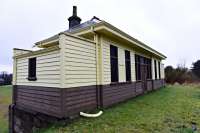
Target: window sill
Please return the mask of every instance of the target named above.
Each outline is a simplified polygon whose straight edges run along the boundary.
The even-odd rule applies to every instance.
[[[132,81],[127,81],[125,82],[112,82],[110,83],[111,87],[113,85],[115,85],[128,84],[130,84],[132,83]]]
[[[28,77],[27,79],[30,81],[36,81],[38,79],[35,77]]]

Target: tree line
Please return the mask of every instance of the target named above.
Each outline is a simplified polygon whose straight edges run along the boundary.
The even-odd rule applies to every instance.
[[[6,71],[2,71],[1,73],[0,71],[0,85],[11,85],[12,83],[12,74],[8,74]]]
[[[199,82],[200,80],[200,60],[195,61],[197,62],[192,63],[192,67],[190,69],[186,68],[184,64],[180,64],[175,68],[171,66],[169,66],[165,67],[165,77],[166,83],[172,84],[177,83],[181,84],[186,83],[190,83]]]

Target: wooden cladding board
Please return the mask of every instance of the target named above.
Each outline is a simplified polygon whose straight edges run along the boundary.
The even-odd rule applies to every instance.
[[[147,83],[147,91],[151,91],[153,88],[153,81],[152,80],[148,80]]]
[[[38,86],[55,87],[60,87],[60,54],[59,50],[55,50],[57,51],[53,51],[46,53],[29,57],[25,57],[17,59],[16,68],[17,66],[16,75],[16,85],[34,86]],[[26,78],[28,78],[28,59],[34,57],[36,57],[36,74],[37,80],[35,81],[30,81]]]
[[[64,68],[61,69],[64,69],[64,88],[69,88],[73,87],[86,86],[96,85],[96,50],[95,43],[90,42],[86,41],[71,37],[65,36],[63,39],[62,43],[61,41],[64,51]]]
[[[163,86],[164,84],[164,80],[160,79],[162,80],[155,80],[153,81],[153,85],[155,90]]]
[[[135,84],[136,83],[130,83],[126,84],[122,84],[110,85],[106,85],[102,86],[102,105],[103,107],[107,107],[112,105],[126,100],[135,96],[136,95]]]
[[[80,114],[78,113],[82,111],[87,111],[98,108],[97,107],[97,100],[96,85],[94,86],[76,87],[75,88],[65,89],[64,94],[64,104],[65,116],[72,116],[76,114]]]
[[[102,40],[103,46],[103,77],[104,81],[103,82],[104,85],[109,84],[111,83],[111,79],[110,64],[110,45],[113,45],[118,47],[118,61],[119,77],[119,82],[124,82],[126,81],[125,64],[125,50],[126,50],[130,51],[131,61],[131,77],[132,81],[134,81],[136,80],[135,73],[135,51],[129,47],[124,46],[123,44],[117,43],[112,41],[107,38],[103,38],[103,42]]]
[[[86,111],[90,111],[96,109],[100,104],[100,107],[107,107],[120,102],[126,101],[126,100],[142,94],[146,91],[144,87],[143,82],[137,81],[138,82],[125,83],[110,85],[96,86],[96,85],[80,87],[62,88],[34,86],[27,86],[17,85],[13,87],[14,89],[13,93],[14,103],[16,103],[17,107],[41,113],[60,118],[73,116],[78,115],[81,111],[85,112]],[[147,84],[147,91],[153,91],[152,87],[157,87],[153,89],[156,89],[164,85],[164,80],[157,80],[153,81],[149,81]]]
[[[61,104],[62,99],[61,94],[61,89],[57,88],[41,87],[37,86],[17,86],[13,89],[17,89],[15,91],[15,102],[18,107],[23,108],[38,112],[53,116],[59,117],[62,115]]]
[[[14,101],[19,108],[29,109],[29,110],[46,114],[48,115],[57,117],[61,118],[63,117],[67,117],[79,114],[80,113],[78,112],[91,110],[97,108],[96,90],[96,86],[75,87],[71,88],[56,88],[33,86],[16,86],[14,87],[15,91],[14,96],[15,100]]]
[[[142,93],[144,92],[143,83],[140,81],[136,81],[135,85],[136,83],[135,87],[136,85],[135,89],[136,87],[136,95],[144,94]]]

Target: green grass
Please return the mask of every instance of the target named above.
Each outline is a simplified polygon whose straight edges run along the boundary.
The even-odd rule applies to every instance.
[[[54,125],[49,128],[36,131],[42,133],[72,133],[70,132],[79,133],[134,133],[193,133],[191,121],[197,124],[198,131],[195,132],[200,132],[200,86],[191,86],[167,86],[167,87],[152,93],[135,98],[124,103],[119,104],[111,108],[105,109],[103,115],[97,118],[80,118],[75,120],[69,124],[65,126]]]
[[[59,125],[55,125],[48,128],[37,131],[39,133],[72,133],[70,132],[79,133],[129,133],[189,133],[193,133],[191,126],[191,121],[197,124],[198,131],[195,133],[200,132],[200,86],[196,85],[191,86],[180,86],[168,86],[152,93],[147,94],[133,99],[104,110],[104,114],[97,118],[80,118],[73,121],[69,124],[64,126]],[[8,106],[11,102],[11,86],[0,86],[0,133],[8,133],[8,125],[7,121],[8,117]]]
[[[8,133],[8,107],[11,102],[11,98],[12,92],[11,86],[0,86],[0,133]]]

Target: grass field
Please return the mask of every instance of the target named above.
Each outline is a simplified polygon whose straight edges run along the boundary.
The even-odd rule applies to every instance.
[[[66,126],[53,126],[50,128],[38,131],[41,133],[72,133],[70,132],[79,133],[193,133],[192,128],[192,123],[196,123],[199,130],[195,132],[200,132],[200,87],[196,86],[167,86],[167,87],[152,93],[132,99],[125,103],[120,104],[111,108],[104,110],[104,114],[98,118],[82,118],[75,120]]]
[[[194,133],[192,129],[192,123],[196,123],[197,129],[196,133],[200,132],[200,86],[195,85],[191,86],[180,86],[168,86],[152,93],[135,98],[124,103],[119,104],[110,108],[104,110],[104,114],[97,118],[80,118],[75,120],[69,124],[65,126],[57,125],[52,126],[46,129],[42,129],[35,132],[42,133],[72,133],[70,132],[79,133],[141,133]],[[10,85],[5,87],[0,87],[0,133],[7,131],[7,107],[10,102],[10,98],[11,92]]]
[[[12,91],[11,86],[0,86],[0,133],[8,133],[8,107],[11,102],[11,97]]]

